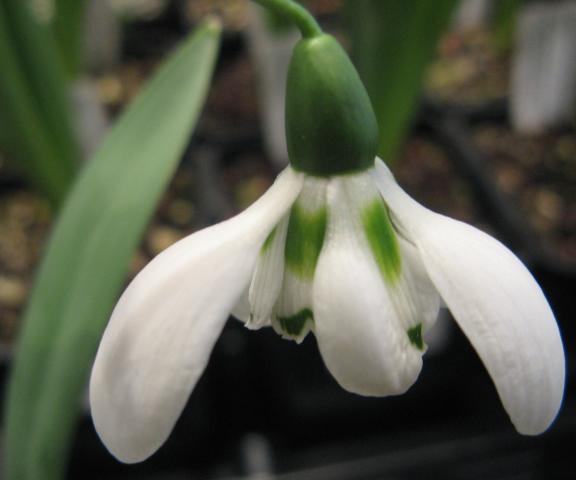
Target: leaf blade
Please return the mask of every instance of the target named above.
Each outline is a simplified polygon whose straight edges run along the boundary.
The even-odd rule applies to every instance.
[[[456,0],[440,0],[433,2],[426,0],[416,0],[409,2],[402,0],[367,0],[360,2],[347,0],[345,5],[350,25],[353,44],[353,58],[369,93],[380,126],[379,155],[388,162],[393,161],[410,125],[419,97],[425,70],[434,53],[439,38],[447,24],[456,4]]]
[[[10,1],[0,3],[0,100],[0,139],[1,145],[35,187],[44,192],[54,206],[61,203],[75,175],[78,156],[76,142],[70,124],[63,77],[61,77],[51,39],[42,26],[36,24],[27,8],[27,3]]]
[[[216,57],[220,28],[211,23],[199,29],[179,50],[162,69],[120,120],[76,182],[51,237],[26,314],[9,392],[6,429],[7,471],[9,479],[62,478],[80,396],[100,337],[122,284],[131,256],[160,196],[175,168],[203,104]]]
[[[55,0],[55,15],[52,25],[52,32],[57,46],[59,50],[61,60],[64,68],[69,78],[73,78],[77,76],[81,67],[82,55],[84,39],[83,37],[87,2],[86,0]]]

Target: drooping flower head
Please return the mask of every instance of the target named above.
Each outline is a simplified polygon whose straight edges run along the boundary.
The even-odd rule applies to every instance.
[[[129,285],[116,306],[102,340],[91,376],[90,401],[96,429],[109,450],[123,462],[143,461],[166,440],[207,363],[213,347],[231,312],[253,329],[271,326],[283,337],[300,342],[312,331],[327,369],[344,389],[361,395],[384,396],[404,393],[415,381],[422,367],[425,333],[433,327],[441,304],[445,304],[482,359],[518,432],[538,435],[553,422],[561,403],[564,386],[564,353],[555,318],[540,288],[523,264],[501,243],[473,227],[432,212],[414,201],[400,188],[383,162],[376,158],[377,125],[367,95],[348,57],[333,38],[314,30],[296,46],[290,69],[287,94],[287,138],[291,164],[260,199],[239,215],[184,238],[152,260]]]

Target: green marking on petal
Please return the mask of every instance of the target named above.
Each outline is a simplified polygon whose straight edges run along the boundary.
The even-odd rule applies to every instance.
[[[296,202],[291,209],[287,233],[285,248],[285,258],[287,267],[291,269],[294,273],[305,279],[312,279],[320,252],[322,248],[326,231],[327,221],[327,209],[325,206],[313,212],[308,212],[301,207]]]
[[[381,272],[387,282],[392,284],[399,280],[401,269],[401,259],[397,239],[386,207],[384,203],[380,198],[377,198],[364,208],[362,214],[362,222],[366,236],[376,261]]]
[[[293,315],[286,317],[277,317],[280,327],[285,333],[291,336],[298,337],[302,332],[308,320],[313,321],[314,318],[312,310],[309,308],[304,308],[297,313]]]
[[[407,334],[410,341],[414,346],[420,350],[424,350],[424,343],[422,333],[422,325],[421,323],[407,330]]]
[[[270,248],[275,237],[277,231],[277,227],[275,227],[270,233],[267,237],[265,241],[262,246],[260,253],[263,254]]]

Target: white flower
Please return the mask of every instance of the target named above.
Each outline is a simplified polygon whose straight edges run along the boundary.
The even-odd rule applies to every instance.
[[[518,432],[538,435],[551,424],[560,406],[564,387],[564,352],[556,322],[542,291],[522,263],[502,244],[473,227],[432,212],[415,202],[397,185],[384,163],[377,159],[375,167],[360,173],[321,178],[300,174],[288,167],[264,196],[238,216],[187,237],[157,256],[133,281],[119,300],[101,343],[91,377],[90,396],[93,418],[100,437],[115,456],[125,462],[141,461],[154,452],[167,438],[207,363],[213,347],[231,311],[243,318],[250,329],[271,325],[285,337],[301,341],[309,331],[314,332],[326,366],[343,388],[364,395],[384,396],[403,393],[414,383],[421,369],[424,350],[423,335],[434,324],[442,299],[480,356],[496,386],[502,402]]]

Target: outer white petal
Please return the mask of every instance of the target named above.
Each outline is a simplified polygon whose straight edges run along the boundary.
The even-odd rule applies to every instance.
[[[250,317],[249,291],[249,284],[243,292],[233,308],[230,313],[233,316],[240,321],[245,324],[249,321]]]
[[[554,316],[542,291],[526,268],[508,249],[495,239],[468,225],[431,212],[420,205],[402,191],[382,162],[377,161],[374,176],[382,194],[390,206],[397,221],[417,246],[430,277],[460,326],[478,353],[494,381],[503,404],[517,430],[525,434],[537,434],[547,429],[558,412],[563,397],[565,370],[563,346]]]
[[[148,457],[165,441],[184,406],[190,393],[204,370],[213,346],[221,331],[230,311],[249,282],[261,245],[278,220],[290,207],[301,189],[301,176],[287,169],[265,195],[244,212],[231,219],[189,236],[158,255],[132,282],[119,300],[102,339],[93,369],[90,384],[90,401],[94,423],[101,438],[108,448],[119,460],[130,463],[140,461]]]
[[[327,367],[343,388],[355,393],[372,396],[396,395],[405,392],[416,380],[422,365],[421,353],[409,340],[406,329],[417,322],[415,318],[402,318],[402,314],[409,314],[410,308],[399,310],[396,306],[375,261],[358,219],[357,197],[347,194],[344,184],[347,180],[335,179],[328,189],[329,221],[327,237],[316,269],[313,292],[313,305],[316,334],[320,351]]]

